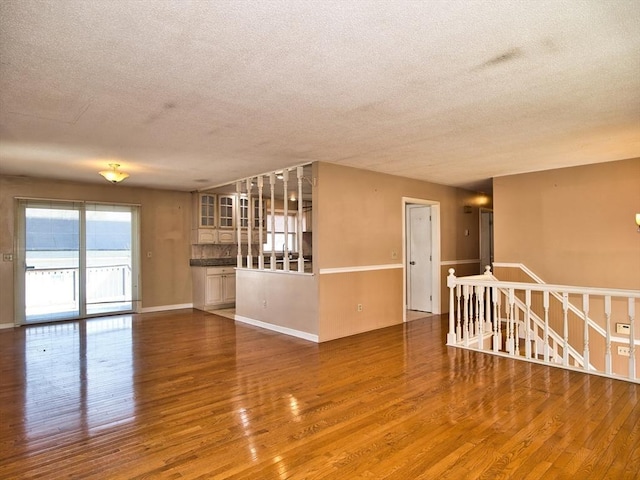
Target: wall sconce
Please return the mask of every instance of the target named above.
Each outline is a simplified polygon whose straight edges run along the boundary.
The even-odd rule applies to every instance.
[[[635,222],[638,227],[638,233],[640,233],[640,213],[636,213],[635,216]]]
[[[118,183],[124,180],[129,177],[129,174],[118,170],[120,166],[119,164],[109,164],[111,170],[100,171],[99,174],[103,176],[106,180],[112,183]]]

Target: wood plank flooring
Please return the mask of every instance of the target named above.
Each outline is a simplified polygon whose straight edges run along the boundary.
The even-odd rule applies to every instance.
[[[260,329],[194,309],[0,330],[0,479],[44,478],[113,479],[507,479],[554,479],[640,478],[640,386],[444,346],[446,318],[438,316],[318,345]]]

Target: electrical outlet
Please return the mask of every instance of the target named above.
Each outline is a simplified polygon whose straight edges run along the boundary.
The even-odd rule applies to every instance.
[[[621,334],[629,335],[630,333],[630,324],[624,323],[616,323],[616,333]]]
[[[363,305],[361,304],[357,304],[357,310],[358,312],[362,312],[363,310]]]
[[[265,300],[263,300],[262,304],[263,308],[267,308],[267,301]]]
[[[629,347],[622,346],[618,346],[618,354],[622,356],[626,356],[629,357],[630,355],[630,351]]]

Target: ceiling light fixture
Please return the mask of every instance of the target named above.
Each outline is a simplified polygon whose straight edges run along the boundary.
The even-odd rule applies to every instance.
[[[113,163],[109,165],[111,170],[100,171],[99,174],[103,176],[106,180],[112,183],[118,183],[124,180],[129,177],[129,174],[118,170],[121,165]]]

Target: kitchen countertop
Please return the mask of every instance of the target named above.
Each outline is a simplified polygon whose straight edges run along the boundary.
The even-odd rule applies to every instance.
[[[231,266],[235,267],[237,264],[237,259],[234,257],[227,258],[210,258],[194,259],[190,259],[190,266],[195,267],[225,266]]]

